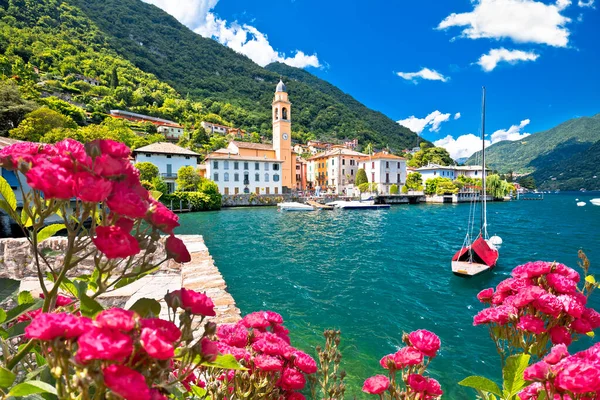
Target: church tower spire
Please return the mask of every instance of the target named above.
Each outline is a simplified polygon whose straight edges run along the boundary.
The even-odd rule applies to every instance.
[[[295,157],[293,157],[291,146],[291,104],[288,99],[287,89],[281,78],[275,90],[274,99],[272,104],[273,130],[273,147],[276,153],[277,159],[283,161],[281,174],[282,176],[282,186],[291,189],[295,188],[296,173],[295,168]]]

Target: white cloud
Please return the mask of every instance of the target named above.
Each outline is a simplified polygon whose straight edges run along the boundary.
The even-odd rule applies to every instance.
[[[449,153],[454,160],[462,158],[469,157],[476,152],[482,150],[482,144],[481,137],[470,133],[455,138],[450,135],[434,142],[434,146],[444,147]],[[505,130],[497,130],[491,135],[490,140],[485,141],[486,147],[498,142],[508,140],[513,141],[520,140],[530,135],[530,133],[522,132],[523,128],[530,123],[530,119],[525,119],[518,125],[513,125],[509,128]]]
[[[436,71],[426,68],[424,68],[419,71],[410,73],[404,72],[398,72],[397,75],[404,79],[412,81],[417,83],[418,79],[430,80],[446,82],[450,79],[444,76]]]
[[[581,0],[578,1],[578,6],[581,7],[590,7],[590,8],[594,6],[594,4],[595,0],[589,0],[587,1]]]
[[[414,116],[411,116],[403,120],[396,121],[401,125],[406,127],[419,135],[428,125],[430,132],[438,132],[440,128],[442,123],[448,121],[451,115],[450,113],[444,114],[437,110],[428,115],[424,118],[418,118]]]
[[[453,159],[457,159],[469,157],[477,151],[481,150],[482,146],[481,138],[470,133],[454,138],[450,135],[434,142],[434,146],[445,148]],[[486,140],[486,146],[490,146],[490,142]]]
[[[501,62],[506,62],[511,64],[515,64],[521,61],[535,61],[540,56],[533,52],[527,52],[519,50],[508,50],[504,48],[500,48],[498,49],[491,49],[488,54],[485,54],[481,56],[477,63],[481,66],[483,70],[488,72],[493,70]]]
[[[291,57],[274,49],[270,44],[266,35],[254,27],[246,24],[231,23],[223,19],[218,18],[212,11],[217,4],[219,0],[143,0],[161,8],[172,15],[195,32],[203,36],[212,38],[240,53],[245,55],[261,66],[274,62],[281,62],[298,68],[313,67],[320,67],[321,65],[316,54],[308,55],[296,49],[295,55]]]
[[[461,36],[472,39],[486,38],[493,39],[502,39],[507,38],[519,43],[535,43],[558,47],[567,47],[570,31],[565,27],[571,20],[560,13],[569,5],[570,1],[559,0],[553,4],[547,4],[533,0],[473,0],[474,8],[471,12],[459,13],[453,13],[447,17],[438,25],[438,29],[446,29],[452,27],[463,27]]]
[[[460,118],[461,117],[461,113],[459,112],[457,112],[454,116],[454,120],[456,120]]]
[[[526,120],[521,121],[519,125],[513,125],[506,130],[498,130],[494,132],[491,136],[491,140],[492,144],[495,143],[506,140],[513,141],[520,140],[530,135],[530,133],[522,132],[520,131],[531,122],[529,119],[524,119]]]

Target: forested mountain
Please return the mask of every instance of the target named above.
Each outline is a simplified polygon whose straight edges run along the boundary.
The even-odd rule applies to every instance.
[[[600,184],[593,176],[600,175],[599,163],[594,164],[590,160],[597,159],[600,148],[600,114],[590,117],[582,117],[569,120],[547,131],[539,132],[518,141],[505,141],[494,144],[486,150],[486,161],[488,166],[502,173],[513,172],[519,174],[532,174],[541,188],[554,188],[564,190],[578,189],[583,187],[587,189],[600,189]],[[466,164],[475,164],[480,157],[479,151],[468,159]]]
[[[285,73],[271,71],[259,66],[246,57],[212,40],[201,37],[155,6],[136,0],[0,0],[0,17],[6,45],[3,50],[12,49],[8,55],[21,57],[25,67],[29,62],[44,71],[64,76],[75,73],[97,77],[107,85],[113,64],[119,68],[119,74],[134,70],[154,86],[147,88],[141,82],[120,93],[103,93],[102,97],[94,93],[93,99],[99,107],[87,111],[98,112],[117,106],[193,124],[199,115],[219,116],[224,123],[270,136],[271,129],[270,114],[273,91],[281,73],[285,78],[294,107],[293,136],[298,139],[317,138],[358,138],[361,143],[372,142],[377,147],[388,145],[397,150],[414,146],[416,135],[382,114],[372,111],[334,87],[303,71],[288,67]],[[168,99],[177,99],[177,115],[161,110]],[[287,79],[289,73],[305,78]],[[24,35],[27,39],[15,39],[13,35]],[[127,79],[135,81],[135,73]],[[90,101],[81,101],[86,106]]]

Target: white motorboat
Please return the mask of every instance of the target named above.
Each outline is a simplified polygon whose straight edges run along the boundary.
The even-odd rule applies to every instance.
[[[577,201],[577,206],[581,207],[586,205],[586,202],[582,201],[578,202]]]
[[[596,206],[600,206],[600,198],[593,198],[595,199],[591,199],[590,202],[591,204]]]
[[[389,209],[391,205],[385,204],[375,204],[374,201],[336,201],[334,207],[336,208],[349,210],[347,209]]]
[[[282,211],[313,211],[316,209],[309,205],[296,202],[282,202],[284,203],[279,203],[277,204],[278,208]]]

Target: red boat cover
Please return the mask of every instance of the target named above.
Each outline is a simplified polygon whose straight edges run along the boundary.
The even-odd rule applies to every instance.
[[[468,247],[464,247],[456,253],[452,259],[452,261],[468,261],[470,257],[469,252],[472,251],[474,261],[483,263],[490,267],[490,268],[495,266],[499,256],[498,251],[491,248],[485,240],[481,236]]]

